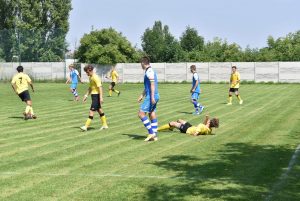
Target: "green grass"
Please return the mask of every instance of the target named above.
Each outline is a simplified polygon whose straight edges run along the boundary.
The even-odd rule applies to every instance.
[[[68,90],[68,85],[51,83],[35,83],[36,93],[31,93],[34,109],[39,119],[24,121],[21,117],[25,106],[13,92],[8,83],[1,83],[0,88],[0,158],[0,200],[115,200],[229,200],[300,200],[300,155],[295,160],[293,166],[283,180],[280,176],[284,174],[300,140],[300,85],[294,84],[275,85],[261,84],[242,85],[241,94],[245,104],[239,105],[234,97],[233,106],[226,106],[228,84],[202,84],[203,95],[200,100],[206,106],[204,114],[197,116],[190,115],[193,109],[189,99],[190,84],[160,84],[159,88],[161,97],[157,113],[160,125],[181,118],[188,120],[193,124],[201,122],[206,112],[220,118],[220,126],[215,135],[194,137],[172,132],[159,133],[159,141],[147,143],[143,141],[147,133],[137,116],[139,106],[137,99],[142,90],[143,84],[125,84],[116,86],[123,92],[120,97],[115,96],[111,98],[106,97],[108,85],[104,85],[105,90],[104,109],[110,129],[99,132],[100,120],[96,115],[89,131],[84,133],[79,130],[88,116],[90,103],[73,102],[71,94]],[[81,84],[78,89],[81,95],[86,91],[87,85]]]

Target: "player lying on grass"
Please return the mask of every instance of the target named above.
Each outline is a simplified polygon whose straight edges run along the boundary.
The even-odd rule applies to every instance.
[[[210,119],[208,114],[206,116],[203,123],[198,124],[197,126],[193,126],[188,122],[184,120],[180,119],[176,121],[172,121],[158,128],[158,131],[163,131],[172,130],[175,128],[179,129],[181,133],[184,133],[195,136],[201,135],[205,135],[212,134],[212,128],[218,128],[219,126],[219,120],[218,118],[214,118]]]

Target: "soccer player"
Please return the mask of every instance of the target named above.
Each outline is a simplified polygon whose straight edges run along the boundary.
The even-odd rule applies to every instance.
[[[26,103],[26,106],[24,114],[24,119],[27,120],[32,118],[35,119],[38,117],[34,114],[32,106],[32,102],[28,89],[28,83],[31,87],[33,93],[34,91],[34,90],[32,82],[30,78],[27,74],[23,73],[24,68],[22,67],[24,66],[18,66],[16,70],[17,70],[18,73],[14,76],[11,82],[12,87],[15,92],[20,98],[20,99]]]
[[[191,73],[193,74],[192,81],[192,87],[190,91],[191,95],[191,101],[194,106],[195,110],[195,112],[193,112],[193,114],[198,115],[203,111],[204,107],[199,103],[198,102],[199,97],[201,92],[200,87],[200,80],[197,72],[196,71],[196,67],[195,65],[191,65],[190,68]]]
[[[102,122],[102,126],[99,130],[107,129],[108,127],[103,109],[102,110],[103,98],[102,85],[101,80],[98,75],[94,72],[94,67],[91,65],[85,65],[84,70],[89,77],[90,86],[89,86],[88,90],[84,96],[83,101],[84,102],[86,102],[87,97],[91,94],[92,103],[90,108],[88,120],[87,118],[85,125],[79,128],[83,131],[87,131],[92,121],[94,116],[94,112],[96,111],[99,113],[101,122]]]
[[[78,79],[79,77],[79,79],[82,84],[82,81],[78,71],[74,68],[74,64],[70,64],[69,67],[70,73],[68,78],[66,82],[67,85],[70,81],[71,82],[70,89],[71,92],[74,96],[74,102],[75,100],[77,101],[79,100],[79,96],[77,91]]]
[[[109,97],[113,96],[112,95],[112,92],[114,92],[118,94],[118,96],[119,96],[121,92],[115,89],[114,88],[117,83],[119,76],[116,70],[115,71],[115,66],[113,66],[110,72],[110,75],[105,77],[112,80],[112,81],[109,87]]]
[[[229,98],[229,103],[228,101],[227,105],[232,105],[232,93],[235,93],[236,96],[239,101],[239,104],[243,104],[243,100],[241,98],[239,94],[240,79],[240,75],[238,71],[237,73],[237,68],[236,66],[232,66],[232,72],[230,77],[230,81]]]
[[[157,75],[150,65],[150,60],[147,56],[143,57],[140,60],[142,68],[145,72],[144,77],[144,89],[142,93],[138,99],[138,103],[139,101],[140,103],[145,96],[144,102],[140,105],[140,109],[138,113],[138,116],[141,120],[148,131],[148,135],[146,139],[143,141],[152,141],[152,140],[156,141],[158,140],[157,133],[157,128],[158,124],[156,114],[156,109],[157,103],[159,100],[158,83],[157,79]],[[149,120],[146,115],[147,112],[151,121],[151,123]]]
[[[168,124],[162,126],[158,128],[158,132],[159,131],[173,130],[175,128],[179,129],[181,133],[184,133],[195,136],[201,135],[205,135],[212,134],[212,128],[218,128],[219,126],[219,119],[217,118],[212,118],[211,120],[207,114],[206,116],[203,123],[198,124],[197,126],[193,126],[188,122],[184,120],[180,119],[176,121],[173,121]]]

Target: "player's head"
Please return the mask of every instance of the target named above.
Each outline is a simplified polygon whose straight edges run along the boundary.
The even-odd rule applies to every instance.
[[[214,118],[210,119],[210,126],[208,127],[213,128],[211,127],[218,128],[219,126],[219,119],[217,118]]]
[[[192,73],[196,71],[196,65],[191,65],[190,68],[190,70]]]
[[[69,67],[70,70],[73,70],[74,68],[74,64],[70,64]]]
[[[147,69],[145,68],[150,65],[150,58],[147,56],[145,56],[141,58],[140,61],[141,65],[143,69]]]
[[[237,68],[236,66],[232,66],[232,72],[235,73]]]
[[[15,69],[20,73],[21,71],[22,73],[24,69],[23,66],[19,66]]]
[[[91,76],[93,73],[94,67],[90,64],[86,65],[86,67],[85,65],[84,70],[88,76]]]

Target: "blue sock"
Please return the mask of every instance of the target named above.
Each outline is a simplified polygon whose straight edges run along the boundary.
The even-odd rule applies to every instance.
[[[193,102],[194,107],[196,110],[197,111],[199,106],[201,105],[196,101],[194,99]]]
[[[78,95],[77,90],[75,89],[73,89],[73,92],[72,92],[75,97],[79,96]]]
[[[151,124],[147,117],[146,116],[141,119],[141,120],[148,131],[149,134],[154,134],[153,130],[152,129]]]
[[[152,119],[151,121],[151,125],[153,132],[157,135],[158,122],[157,119]]]

